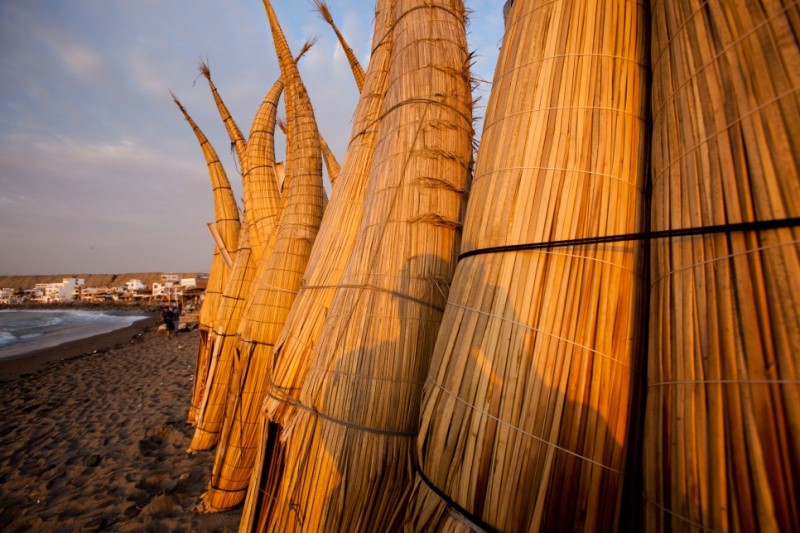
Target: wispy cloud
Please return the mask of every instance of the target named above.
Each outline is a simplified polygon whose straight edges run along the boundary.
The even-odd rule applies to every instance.
[[[218,2],[210,0],[176,0],[153,2],[31,0],[24,2],[0,2],[0,189],[0,273],[62,271],[207,270],[212,247],[205,224],[214,216],[207,168],[195,139],[167,92],[174,89],[214,145],[237,192],[241,186],[227,137],[204,79],[197,79],[196,61],[208,58],[217,86],[243,131],[248,131],[259,104],[279,73],[264,9],[260,2]],[[307,1],[285,1],[274,4],[293,50],[314,34],[321,38],[300,65],[320,128],[339,158],[343,158],[358,95],[347,61],[332,31]],[[491,80],[502,23],[500,3],[495,0],[469,0],[468,5],[476,10],[469,46],[479,52],[474,74]],[[357,0],[328,0],[337,23],[366,68],[373,24],[372,2]],[[282,136],[278,136],[278,154],[284,151]]]

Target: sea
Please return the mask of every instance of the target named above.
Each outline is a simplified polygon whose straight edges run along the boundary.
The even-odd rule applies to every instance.
[[[0,359],[17,356],[69,342],[109,332],[129,326],[135,322],[148,317],[144,315],[94,310],[63,309],[19,310],[5,309],[0,311]]]

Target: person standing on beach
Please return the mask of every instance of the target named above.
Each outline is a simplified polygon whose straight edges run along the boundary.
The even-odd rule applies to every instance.
[[[173,332],[175,331],[174,314],[169,306],[163,306],[161,315],[166,329],[166,334],[168,338],[172,337]]]
[[[175,336],[179,335],[178,334],[180,321],[181,310],[181,306],[177,305],[172,307],[173,319],[173,323],[174,327],[173,328]]]

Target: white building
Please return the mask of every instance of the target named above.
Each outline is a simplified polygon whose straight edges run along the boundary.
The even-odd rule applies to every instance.
[[[16,290],[13,288],[2,288],[0,291],[0,304],[9,304],[15,302],[15,296]]]
[[[125,283],[125,290],[129,292],[133,293],[144,290],[148,287],[140,280],[136,279],[131,279]]]
[[[175,299],[182,294],[182,286],[178,283],[171,281],[167,281],[163,283],[154,282],[152,286],[152,296],[156,298],[163,298],[168,300]]]
[[[193,277],[191,278],[182,278],[180,281],[180,286],[184,289],[196,288],[197,286],[197,279]]]
[[[64,278],[60,283],[44,283],[36,284],[34,289],[40,291],[41,295],[38,300],[46,303],[51,302],[59,302],[70,301],[76,294],[79,288],[83,287],[85,283],[85,279],[69,278]]]

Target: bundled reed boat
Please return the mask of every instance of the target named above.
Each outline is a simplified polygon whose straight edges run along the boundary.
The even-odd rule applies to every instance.
[[[176,97],[172,95],[174,101],[192,128],[199,143],[205,159],[211,181],[215,215],[214,227],[228,253],[234,255],[237,251],[240,227],[238,207],[225,171],[214,149],[202,131]],[[211,268],[203,302],[198,317],[198,328],[200,337],[192,399],[188,417],[189,423],[196,423],[198,413],[204,392],[204,387],[210,361],[210,344],[209,335],[213,327],[215,317],[222,301],[223,292],[231,272],[231,268],[224,259],[220,247],[215,244]]]
[[[388,70],[392,44],[393,0],[378,0],[376,10],[371,57],[358,105],[355,112],[350,141],[339,175],[313,247],[302,285],[276,344],[273,368],[265,405],[266,416],[261,419],[260,447],[242,516],[241,531],[263,529],[273,503],[271,496],[282,476],[283,447],[278,440],[278,428],[272,427],[273,436],[268,426],[270,421],[282,427],[293,414],[300,388],[306,376],[313,349],[319,340],[328,312],[354,246],[363,211],[364,198],[373,157],[382,106],[388,83]],[[333,184],[334,178],[329,163],[328,171]]]
[[[652,25],[653,88],[652,193],[652,230],[676,235],[653,241],[646,419],[643,448],[643,528],[648,531],[800,531],[800,239],[800,41],[800,8],[796,2],[680,2],[653,2]]]
[[[268,15],[284,82],[288,126],[285,199],[280,201],[279,224],[271,229],[275,234],[274,246],[269,246],[271,239],[263,238],[268,247],[264,249],[237,335],[238,339],[225,421],[208,491],[203,497],[204,510],[213,512],[238,505],[244,500],[257,446],[258,414],[269,380],[274,346],[299,287],[322,216],[323,198],[321,149],[312,107],[281,29],[270,4],[265,0],[264,4]],[[250,159],[251,171],[266,165],[270,162]],[[248,152],[255,143],[252,134],[248,142]],[[258,154],[264,158],[270,155]]]
[[[421,531],[615,531],[620,526],[625,485],[631,478],[630,452],[639,399],[636,393],[641,364],[644,275],[641,241],[602,242],[601,237],[640,232],[644,229],[647,158],[647,8],[629,1],[578,2],[542,1],[513,2],[495,73],[466,214],[461,253],[426,383],[417,448],[419,465],[405,520],[406,529]]]
[[[460,221],[471,159],[472,131],[472,106],[463,2],[456,0],[398,0],[389,4],[391,42],[386,93],[382,100],[363,213],[350,256],[333,297],[290,420],[285,429],[285,467],[264,530],[300,530],[391,530],[397,526],[395,511],[402,506],[413,474],[413,445],[417,430],[421,391],[459,245]],[[333,193],[336,198],[345,183],[338,183]]]

